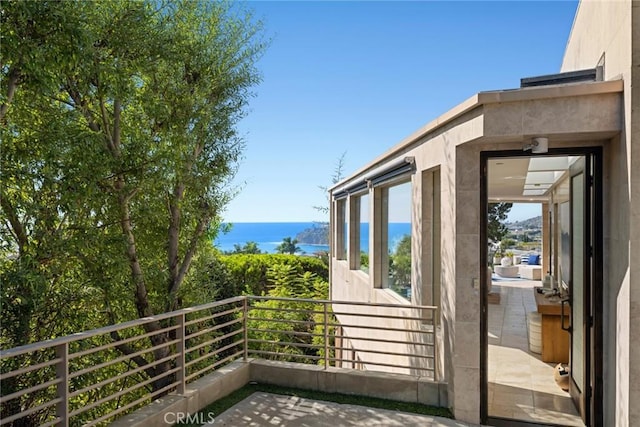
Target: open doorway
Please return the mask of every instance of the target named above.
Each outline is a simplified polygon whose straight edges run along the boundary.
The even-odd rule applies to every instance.
[[[516,230],[499,241],[491,240],[492,232],[488,227],[490,215],[485,215],[484,239],[487,246],[485,259],[488,271],[484,284],[487,297],[483,299],[483,364],[485,368],[483,378],[483,421],[495,425],[552,425],[577,426],[594,425],[594,412],[598,403],[594,401],[594,389],[601,389],[595,382],[601,370],[598,326],[601,312],[597,307],[601,283],[596,277],[601,274],[601,238],[598,209],[601,192],[598,182],[600,159],[598,152],[576,150],[576,152],[527,156],[522,153],[483,153],[483,190],[485,211],[501,203],[527,203],[538,207],[540,219],[538,227]]]

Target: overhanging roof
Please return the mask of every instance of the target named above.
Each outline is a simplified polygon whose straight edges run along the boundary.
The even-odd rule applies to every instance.
[[[329,189],[331,191],[337,188],[341,188],[364,175],[369,171],[393,160],[403,152],[424,141],[430,134],[434,134],[449,124],[470,112],[479,108],[483,108],[483,113],[487,115],[487,111],[506,111],[512,109],[517,105],[533,101],[558,100],[559,98],[574,99],[581,97],[615,94],[623,92],[623,80],[612,80],[610,81],[592,82],[521,88],[517,89],[480,92],[471,97],[411,134],[389,150]],[[515,129],[512,134],[497,135],[490,132],[486,127],[491,125],[491,117],[498,117],[495,115],[489,116],[482,133],[476,140],[485,138],[501,142],[510,140],[516,141],[526,136],[522,128]],[[616,122],[615,129],[603,129],[601,136],[610,135],[620,130],[621,122]],[[593,129],[589,129],[585,134],[597,134]],[[593,123],[593,127],[598,127],[600,123]]]

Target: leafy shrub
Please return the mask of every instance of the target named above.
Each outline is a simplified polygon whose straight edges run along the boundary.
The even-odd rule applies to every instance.
[[[234,290],[234,295],[229,295],[225,291],[225,297],[240,295],[244,293],[250,295],[265,295],[272,286],[273,283],[269,281],[267,274],[268,269],[276,264],[291,266],[296,274],[302,274],[306,272],[312,273],[322,280],[328,281],[328,269],[327,265],[317,258],[284,254],[234,254],[220,256],[220,261],[224,264],[229,274],[229,279]]]

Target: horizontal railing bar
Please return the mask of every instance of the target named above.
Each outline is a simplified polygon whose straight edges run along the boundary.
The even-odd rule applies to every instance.
[[[294,313],[315,314],[324,314],[324,310],[311,310],[294,308],[280,307],[263,307],[251,306],[248,312],[257,311],[281,311],[289,313]],[[321,305],[319,304],[313,304],[316,305]]]
[[[250,348],[249,353],[252,354],[265,354],[283,357],[294,357],[307,359],[312,360],[319,360],[323,358],[320,356],[303,355],[299,354],[289,353],[280,353],[261,350],[251,350]]]
[[[243,333],[243,329],[238,329],[240,330],[234,331],[229,333],[215,338],[206,342],[196,345],[198,346],[189,347],[185,352],[186,354],[190,354],[191,352],[199,350],[199,349],[208,345],[211,345],[215,343],[223,340],[232,336],[237,335]]]
[[[100,346],[85,350],[73,353],[69,355],[69,360],[70,360],[90,354],[95,353],[99,351],[112,348],[118,345],[125,344],[133,341],[137,341],[146,338],[163,333],[178,329],[180,325],[174,325],[155,331],[150,332],[120,340],[112,340],[112,342]]]
[[[243,343],[240,341],[236,341],[216,350],[216,351],[199,357],[186,363],[185,364],[186,369],[187,368],[196,363],[207,358],[218,355],[220,353],[226,350],[237,346]]]
[[[420,322],[424,324],[427,319],[423,317],[409,316],[387,315],[368,314],[364,313],[360,314],[360,313],[357,314],[345,312],[333,312],[332,314],[343,316],[347,316],[363,318],[389,319]]]
[[[413,353],[406,353],[390,352],[375,350],[371,350],[359,348],[355,350],[360,353],[370,353],[375,354],[392,355],[396,356],[407,357],[427,359],[433,359],[436,357],[433,355],[421,355]],[[347,350],[354,350],[350,347],[335,347],[336,349]]]
[[[241,305],[240,307],[233,308],[222,312],[217,312],[211,315],[205,316],[187,321],[185,322],[185,326],[188,326],[199,323],[209,320],[215,319],[224,315],[226,315],[240,312],[244,309]]]
[[[48,361],[39,363],[35,365],[27,366],[29,367],[22,368],[6,373],[0,375],[0,382],[6,380],[15,376],[28,373],[39,369],[48,367],[54,365],[58,363],[63,359],[60,358],[55,358]]]
[[[5,396],[0,397],[0,404],[5,403],[13,399],[21,396],[27,394],[56,385],[62,381],[59,377],[55,379],[30,387],[26,389],[15,392]]]
[[[352,301],[336,300],[314,299],[293,298],[285,297],[259,296],[250,295],[246,296],[249,300],[274,300],[298,302],[310,302],[318,304],[345,305],[375,307],[400,308],[405,309],[405,308],[420,309],[437,309],[437,306],[430,306],[403,304],[381,303],[358,302]]]
[[[137,400],[126,405],[118,408],[110,413],[103,416],[83,425],[86,426],[90,426],[95,425],[107,419],[113,418],[115,416],[135,406],[144,401],[149,399],[153,400],[154,397],[160,394],[177,386],[179,382],[175,382],[164,387],[163,388],[149,394],[138,399]]]
[[[337,335],[337,334],[333,337],[340,338],[346,338],[352,340],[366,341],[377,342],[390,343],[401,344],[416,345],[432,347],[436,344],[433,343],[424,343],[412,341],[391,340],[383,339],[371,338],[359,337],[355,337],[344,335]]]
[[[75,334],[35,343],[0,351],[0,359],[11,357],[60,345],[86,339],[92,337],[118,331],[132,327],[144,325],[184,314],[188,314],[199,311],[237,302],[245,300],[246,296],[239,296],[197,306],[137,319],[88,331],[79,332]]]
[[[139,399],[115,410],[84,425],[93,425],[115,417],[133,407],[179,385],[179,380],[154,392],[149,392],[150,384],[187,368],[192,369],[205,365],[202,369],[185,376],[183,381],[189,381],[243,355],[264,356],[270,359],[300,359],[311,364],[324,359],[327,364],[341,362],[412,370],[414,375],[427,371],[428,378],[435,378],[438,356],[434,322],[440,308],[429,306],[307,299],[263,296],[241,296],[197,306],[45,341],[0,351],[0,360],[31,353],[39,359],[39,355],[51,356],[55,347],[71,343],[82,350],[69,354],[69,358],[77,361],[75,369],[83,368],[68,374],[68,380],[92,373],[97,376],[105,368],[121,363],[129,365],[108,377],[79,390],[68,390],[68,399],[76,399],[80,396],[90,396],[92,391],[109,386],[118,391],[79,408],[80,403],[57,398],[13,416],[13,421],[62,402],[72,406],[69,417],[92,413],[93,409],[128,394],[127,399],[136,398],[130,395],[143,394]],[[400,364],[346,359],[333,357],[291,353],[285,351],[317,353],[322,348],[334,350],[356,351],[362,354],[384,355],[395,362],[395,356],[407,361]],[[327,340],[321,344],[291,341],[300,338],[317,338],[391,344],[390,351],[336,346]],[[102,351],[116,349],[119,345],[136,342],[134,352],[91,366],[92,360],[79,360],[84,356],[97,354]],[[192,329],[193,333],[182,337],[183,341],[191,341],[194,345],[183,350],[184,354],[174,349],[181,339],[174,339],[154,346],[147,339],[162,334],[171,334],[182,327]],[[39,377],[48,378],[42,373],[63,361],[60,357],[35,365],[24,367],[0,376],[3,380],[36,371]],[[0,398],[3,404],[27,394],[47,389],[59,384],[64,380],[56,378]],[[352,318],[365,323],[370,319],[395,320],[397,325],[408,324],[419,329],[338,323],[336,315],[348,321]],[[86,339],[128,329],[125,335],[138,332],[144,333],[91,347],[92,342],[81,342]],[[184,364],[150,378],[132,377],[162,363],[177,366],[172,361],[178,359]],[[143,366],[131,366],[133,357],[146,355],[159,349],[170,354]],[[250,303],[267,300],[309,304],[309,309],[297,307],[257,307]],[[394,309],[393,314],[375,313],[368,309],[364,314],[344,311],[357,306],[371,308],[376,307]],[[246,337],[237,341],[238,334],[278,334],[288,341],[283,341]],[[249,328],[245,322],[272,322],[274,326],[289,330]],[[315,332],[314,325],[346,328],[341,334]],[[152,329],[147,324],[160,321],[163,325],[177,323],[154,331],[130,330],[136,328]],[[113,384],[122,379],[135,384],[119,390]],[[410,366],[410,359],[425,360],[430,367]],[[277,318],[251,317],[260,310],[265,310],[264,314],[274,313]],[[271,347],[273,351],[245,348],[250,343],[255,347],[260,345]],[[389,338],[375,331],[396,332],[403,334],[397,339],[390,333]],[[351,336],[344,332],[357,332],[375,337]],[[310,320],[282,319],[290,314]],[[215,343],[233,341],[217,350]],[[225,316],[232,319],[221,324],[215,321]],[[222,352],[235,352],[219,361]],[[57,418],[44,425],[53,425],[61,420]],[[298,326],[306,326],[310,332],[300,331]],[[187,362],[184,360],[188,354],[196,358]],[[325,311],[315,309],[325,304]],[[12,421],[0,420],[2,426]],[[405,345],[411,352],[398,352],[405,349]],[[95,341],[106,342],[106,337]],[[317,315],[325,315],[321,321]],[[331,312],[334,308],[342,311]]]
[[[195,333],[190,334],[184,338],[186,339],[184,340],[189,340],[195,338],[196,338],[204,334],[214,332],[225,327],[227,327],[238,323],[242,323],[242,319],[234,319],[234,320],[209,328],[203,330]]]
[[[187,382],[191,381],[193,378],[198,376],[217,367],[226,362],[233,359],[234,360],[245,352],[241,350],[213,364],[198,371],[187,376],[186,379]]]
[[[97,370],[106,367],[125,361],[130,360],[134,357],[137,356],[154,351],[158,349],[172,345],[180,341],[181,340],[175,339],[177,340],[168,341],[159,345],[145,349],[126,355],[120,357],[107,362],[104,362],[100,364],[91,366],[87,368],[69,373],[69,378],[72,379],[77,377]]]
[[[296,347],[309,348],[315,348],[319,349],[323,347],[323,345],[313,344],[297,343],[285,341],[262,340],[256,339],[249,339],[248,342],[253,343],[262,343],[276,345],[288,345]]]
[[[426,368],[414,366],[401,365],[384,363],[364,361],[360,360],[359,361],[355,361],[351,359],[329,358],[330,361],[340,361],[350,363],[363,364],[379,366],[392,367],[397,368],[412,369],[426,371],[430,371],[430,372],[434,371],[434,368]]]
[[[356,328],[366,330],[377,330],[390,331],[407,332],[430,335],[434,333],[431,331],[427,331],[412,329],[395,328],[364,325],[352,324],[328,323],[327,326],[338,326],[352,328]]]
[[[60,416],[53,419],[53,420],[43,424],[39,425],[39,427],[47,427],[59,424],[59,423],[61,420]]]
[[[250,332],[273,333],[281,333],[294,336],[299,336],[320,337],[324,337],[323,333],[304,332],[292,331],[287,331],[271,329],[264,329],[250,328],[246,328]]]
[[[0,419],[0,426],[10,423],[14,421],[25,417],[46,408],[58,403],[62,402],[62,398],[56,398],[35,407],[24,410],[19,413],[12,416],[6,418]]]
[[[176,354],[172,354],[157,361],[151,362],[146,365],[129,370],[124,373],[120,374],[114,378],[112,378],[96,383],[77,391],[70,393],[69,397],[71,398],[87,392],[92,390],[106,385],[121,379],[126,378],[137,373],[153,367],[170,360],[175,358]]]
[[[247,317],[248,322],[249,321],[267,321],[279,323],[292,324],[300,324],[309,325],[316,324],[316,322],[314,321],[302,321],[296,320],[278,319],[274,319],[255,317]]]
[[[163,378],[176,372],[181,369],[177,367],[164,372],[160,375],[150,378],[142,382],[138,383],[131,387],[129,387],[118,392],[105,397],[89,404],[83,406],[69,413],[69,417],[75,416],[85,412],[98,406],[102,404],[112,400],[123,395],[130,393],[155,381],[159,379],[159,378]]]

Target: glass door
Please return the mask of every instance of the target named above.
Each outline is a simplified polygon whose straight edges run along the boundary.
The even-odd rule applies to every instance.
[[[571,251],[571,269],[569,285],[571,313],[570,389],[570,393],[586,425],[590,425],[591,372],[591,359],[593,352],[591,341],[591,332],[593,315],[592,310],[591,292],[592,284],[593,229],[592,222],[593,203],[592,190],[593,184],[591,156],[585,156],[578,159],[570,168]]]

